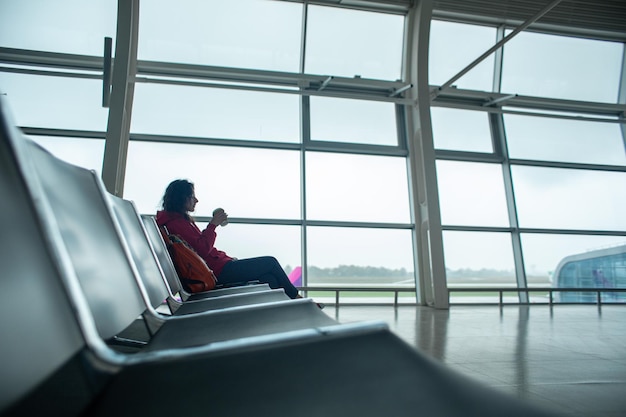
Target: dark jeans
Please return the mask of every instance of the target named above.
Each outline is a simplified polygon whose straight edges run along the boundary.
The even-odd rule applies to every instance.
[[[297,288],[293,285],[275,257],[268,256],[252,258],[232,260],[225,265],[218,277],[218,282],[225,284],[234,283],[257,280],[263,283],[267,283],[272,289],[283,288],[290,298],[295,298],[298,294]]]

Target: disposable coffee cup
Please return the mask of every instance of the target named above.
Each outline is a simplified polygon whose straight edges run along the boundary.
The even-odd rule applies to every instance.
[[[213,214],[214,218],[217,214],[225,212],[223,208],[216,208],[213,212]],[[228,224],[228,220],[226,219],[219,225],[221,226],[225,226]]]

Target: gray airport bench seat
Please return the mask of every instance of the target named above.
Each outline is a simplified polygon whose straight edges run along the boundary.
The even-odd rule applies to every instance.
[[[175,295],[179,295],[182,301],[193,301],[225,295],[235,294],[266,290],[270,289],[268,285],[259,283],[254,284],[242,285],[234,287],[226,287],[198,293],[189,293],[184,290],[161,235],[153,215],[141,215],[141,219],[147,236],[151,246],[158,260],[169,288],[172,296],[168,297],[168,303],[174,311],[180,303],[172,297]]]
[[[80,246],[83,232],[69,232],[66,228],[80,229],[109,211],[94,207],[95,212],[64,213],[77,218],[70,223],[58,213],[52,214],[52,205],[75,205],[74,192],[47,195],[42,187],[38,164],[6,111],[6,100],[0,96],[0,193],[7,197],[0,207],[0,222],[4,243],[0,256],[3,276],[0,280],[0,328],[4,329],[0,352],[3,359],[0,414],[4,416],[187,416],[345,416],[376,417],[386,415],[398,417],[411,416],[549,416],[546,412],[462,377],[422,355],[390,332],[386,325],[379,323],[340,324],[247,337],[191,347],[178,347],[127,354],[110,349],[104,342],[106,334],[115,334],[118,324],[129,322],[146,295],[139,289],[126,293],[104,281],[91,282],[78,275],[93,266]],[[101,257],[113,256],[106,267],[94,269],[92,278],[107,278],[125,263],[115,255],[116,245],[103,244],[98,247]],[[60,189],[71,188],[62,178],[49,179]],[[106,227],[102,243],[116,235]],[[88,293],[95,288],[103,292],[98,299]],[[116,297],[131,301],[128,306],[119,303]],[[108,313],[108,320],[98,316]]]
[[[149,297],[151,306],[156,309],[166,300],[173,315],[185,315],[223,308],[286,300],[290,299],[282,289],[272,290],[263,285],[241,286],[220,290],[216,290],[222,295],[193,301],[175,302],[171,300],[174,296],[167,282],[164,269],[151,243],[144,223],[132,202],[106,192],[105,197],[109,199],[121,230],[121,236],[125,240],[142,282]],[[168,251],[163,245],[163,251]],[[254,287],[254,291],[248,290]]]
[[[141,275],[142,270],[148,263],[136,264],[132,254],[132,248],[125,240],[111,201],[100,179],[95,172],[61,161],[33,141],[25,140],[25,146],[34,164],[42,195],[50,204],[49,214],[57,223],[85,295],[91,309],[102,338],[106,340],[113,337],[127,327],[138,315],[142,314],[151,333],[163,332],[159,338],[161,347],[168,339],[177,346],[188,341],[193,344],[227,340],[235,333],[244,338],[247,331],[251,335],[339,324],[322,312],[311,299],[289,300],[263,304],[262,310],[255,305],[248,307],[252,309],[247,316],[243,306],[178,316],[163,315],[155,310],[154,305],[160,305],[165,297],[162,289],[155,288],[160,294],[151,294],[154,286],[146,287]],[[231,330],[219,325],[216,317],[230,315]],[[177,335],[176,339],[162,336],[172,331]],[[160,280],[160,277],[150,276],[150,280]]]

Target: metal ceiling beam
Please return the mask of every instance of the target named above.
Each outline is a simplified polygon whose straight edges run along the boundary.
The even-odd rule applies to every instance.
[[[626,112],[626,104],[618,104],[571,100],[530,96],[505,94],[455,88],[451,88],[441,92],[431,103],[432,106],[455,107],[494,112],[501,110],[485,104],[505,101],[508,108],[521,110],[572,113],[572,117],[576,117],[582,114],[593,116],[602,116],[616,120]],[[432,90],[437,86],[431,86]]]
[[[4,47],[0,47],[0,62],[8,64],[49,67],[69,69],[102,72],[103,57],[96,57],[92,56],[31,50]]]
[[[413,5],[415,1],[411,0],[281,0],[298,3],[306,3],[311,5],[332,6],[359,10],[381,12],[397,14],[406,14]]]
[[[559,7],[552,10],[527,30],[543,33],[568,36],[575,36],[598,40],[626,42],[626,2],[619,0],[563,0]],[[493,26],[505,25],[509,28],[513,28],[519,25],[537,10],[541,9],[547,0],[435,0],[433,15],[433,19]]]

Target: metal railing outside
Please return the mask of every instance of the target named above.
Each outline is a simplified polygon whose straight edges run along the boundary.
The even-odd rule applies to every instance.
[[[590,288],[570,287],[566,288],[538,287],[531,288],[501,287],[456,287],[452,288],[448,288],[448,294],[457,292],[476,293],[498,293],[498,303],[475,302],[469,303],[449,303],[452,305],[473,305],[496,304],[500,306],[507,304],[513,305],[522,304],[546,304],[551,306],[554,304],[595,304],[600,307],[603,304],[626,304],[626,299],[607,302],[602,300],[602,295],[606,293],[626,293],[626,288]],[[351,287],[329,286],[305,286],[298,288],[307,295],[310,292],[334,292],[335,305],[340,305],[340,294],[350,292],[393,293],[394,297],[393,304],[396,308],[399,304],[399,293],[415,293],[415,288],[401,287]],[[554,294],[559,292],[592,293],[596,293],[596,302],[555,302],[554,298]],[[531,302],[504,302],[504,293],[526,294],[528,298],[529,293],[545,293],[548,292],[548,300],[544,303],[535,301]]]
[[[608,302],[602,300],[602,293],[613,293],[626,292],[626,288],[593,288],[571,287],[561,287],[557,288],[549,287],[520,288],[502,287],[480,287],[465,288],[462,287],[458,288],[448,288],[448,294],[455,292],[485,292],[498,293],[499,297],[498,305],[501,306],[505,304],[547,304],[551,306],[555,303],[554,297],[554,293],[564,292],[587,293],[596,293],[596,302],[575,301],[557,302],[556,304],[595,304],[599,306]],[[544,293],[548,292],[548,298],[547,302],[543,303],[535,301],[529,302],[504,303],[504,293],[522,293],[527,295],[527,299],[530,293]],[[612,301],[607,304],[626,304],[626,299],[622,301]],[[457,304],[465,304],[463,303],[454,303]]]
[[[414,293],[416,292],[415,288],[407,287],[391,287],[387,286],[377,287],[350,287],[328,286],[305,286],[298,289],[306,294],[310,292],[335,292],[335,305],[340,305],[340,293],[345,292],[366,292],[379,293],[381,292],[394,294],[394,300],[393,304],[395,308],[399,305],[398,300],[399,293],[405,292],[408,293]]]

